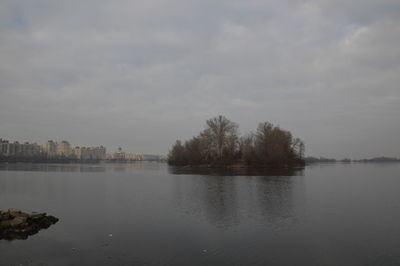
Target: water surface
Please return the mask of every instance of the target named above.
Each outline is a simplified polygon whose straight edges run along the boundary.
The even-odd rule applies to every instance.
[[[400,265],[400,164],[344,164],[307,166],[304,170],[258,173],[209,173],[177,170],[161,163],[137,163],[133,164],[0,164],[0,209],[16,208],[29,212],[33,211],[46,212],[61,219],[57,224],[23,241],[0,241],[0,265]]]

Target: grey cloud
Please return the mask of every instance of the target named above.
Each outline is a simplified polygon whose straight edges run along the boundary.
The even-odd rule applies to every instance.
[[[65,138],[78,145],[106,145],[111,150],[120,145],[133,152],[165,153],[176,138],[189,138],[202,129],[205,120],[221,113],[240,124],[242,132],[254,130],[258,122],[268,120],[290,130],[306,141],[308,154],[341,157],[365,157],[377,155],[399,156],[400,142],[396,141],[400,126],[400,89],[400,34],[399,1],[381,1],[186,1],[177,0],[129,1],[57,1],[42,0],[33,2],[1,1],[0,9],[0,137],[15,139],[43,141],[50,138]],[[386,141],[370,142],[378,138]]]

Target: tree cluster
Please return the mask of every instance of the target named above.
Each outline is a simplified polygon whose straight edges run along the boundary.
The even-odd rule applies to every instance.
[[[294,138],[290,132],[282,129],[268,122],[260,123],[255,133],[250,133],[244,136],[239,136],[238,131],[238,125],[223,116],[219,116],[206,121],[206,128],[198,135],[189,140],[184,142],[177,140],[170,151],[168,157],[168,163],[171,165],[200,165],[223,166],[235,165],[262,166],[291,166],[304,164],[304,142],[298,138]]]

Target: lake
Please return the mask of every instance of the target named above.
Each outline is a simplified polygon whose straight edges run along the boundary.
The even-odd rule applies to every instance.
[[[59,218],[58,223],[24,240],[0,241],[0,265],[271,265],[400,265],[400,164],[393,163],[369,164],[318,164],[294,171],[257,173],[230,173],[195,171],[172,168],[163,163],[140,162],[131,164],[0,164],[0,209],[17,208],[27,212],[46,212]]]

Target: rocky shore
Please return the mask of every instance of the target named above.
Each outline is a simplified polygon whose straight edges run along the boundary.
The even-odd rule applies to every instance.
[[[34,213],[28,214],[16,209],[9,209],[5,211],[0,211],[0,239],[10,240],[19,239],[27,239],[31,235],[38,233],[41,229],[45,229],[56,223],[59,219],[53,216],[48,215],[45,213]]]

